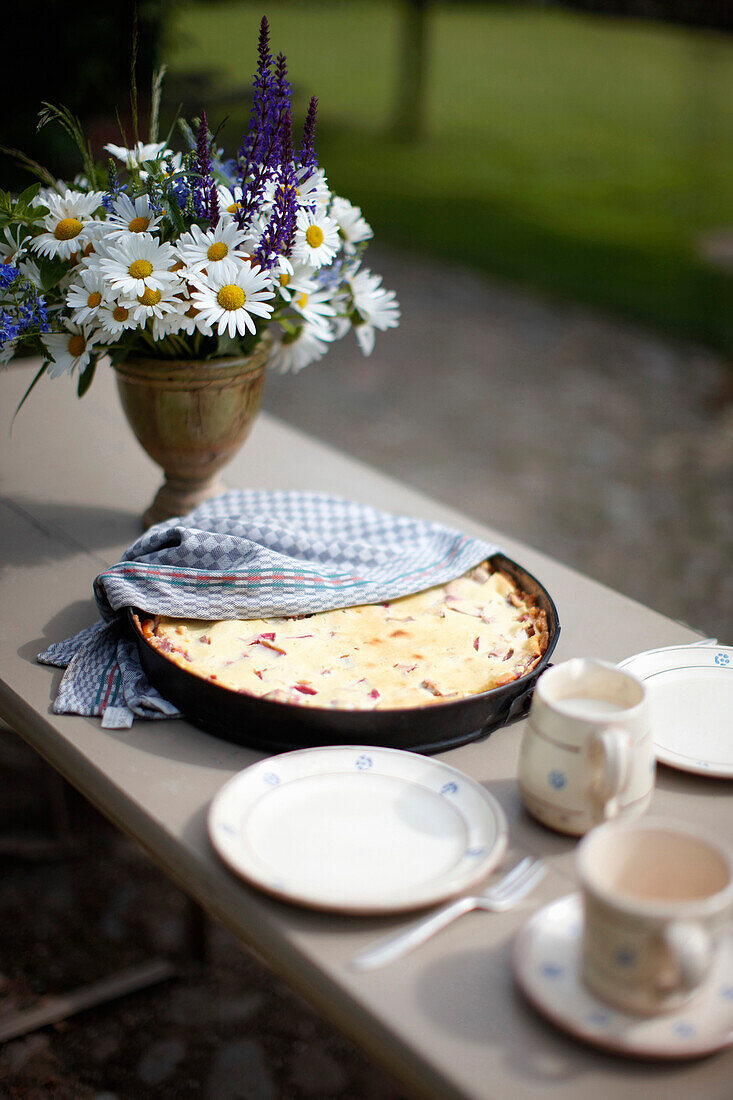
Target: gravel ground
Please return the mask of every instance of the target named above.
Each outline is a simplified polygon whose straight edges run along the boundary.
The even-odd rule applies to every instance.
[[[404,310],[401,328],[378,338],[373,358],[363,360],[350,340],[336,346],[327,359],[295,377],[269,379],[265,405],[270,412],[664,612],[726,642],[733,642],[733,579],[730,568],[733,535],[733,388],[731,367],[703,348],[677,344],[578,307],[553,303],[491,282],[469,272],[374,249],[373,265],[397,291]],[[209,966],[183,965],[179,978],[0,1047],[0,1097],[65,1100],[292,1100],[333,1097],[339,1100],[403,1100],[401,1091],[218,927],[212,928]],[[75,795],[70,798],[73,847],[54,853],[42,847],[54,824],[49,815],[42,767],[10,732],[0,732],[0,951],[0,1019],[44,994],[56,993],[157,954],[176,954],[184,937],[184,899],[130,842],[105,823]],[[33,859],[7,854],[19,839],[28,855],[38,839]]]

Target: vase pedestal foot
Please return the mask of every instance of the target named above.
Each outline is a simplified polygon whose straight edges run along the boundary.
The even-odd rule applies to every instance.
[[[191,479],[168,476],[142,517],[143,529],[176,516],[184,515],[203,502],[224,492],[225,488],[218,474],[209,478]]]

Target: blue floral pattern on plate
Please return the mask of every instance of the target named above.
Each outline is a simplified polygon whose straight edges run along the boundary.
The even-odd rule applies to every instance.
[[[373,767],[373,763],[372,758],[365,754],[361,754],[355,761],[355,766],[357,769],[362,771],[367,770]]]

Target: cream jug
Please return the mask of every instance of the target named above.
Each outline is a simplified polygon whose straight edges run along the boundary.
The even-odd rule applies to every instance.
[[[606,663],[575,658],[544,672],[537,683],[520,750],[519,783],[521,797],[527,810],[542,823],[565,834],[580,835],[607,819],[642,814],[649,805],[655,781],[655,760],[647,694],[644,685],[632,675]]]

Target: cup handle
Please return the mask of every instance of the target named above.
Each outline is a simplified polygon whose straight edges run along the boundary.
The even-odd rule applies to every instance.
[[[678,920],[670,923],[660,931],[660,940],[671,962],[670,971],[660,979],[659,988],[661,992],[671,992],[678,990],[685,992],[693,990],[699,986],[708,974],[713,961],[713,944],[710,934],[700,922],[688,920]]]
[[[632,740],[628,732],[615,726],[594,732],[588,743],[587,760],[590,771],[590,789],[597,802],[597,813],[599,821],[616,817],[619,808],[618,799],[628,781],[632,759]]]

